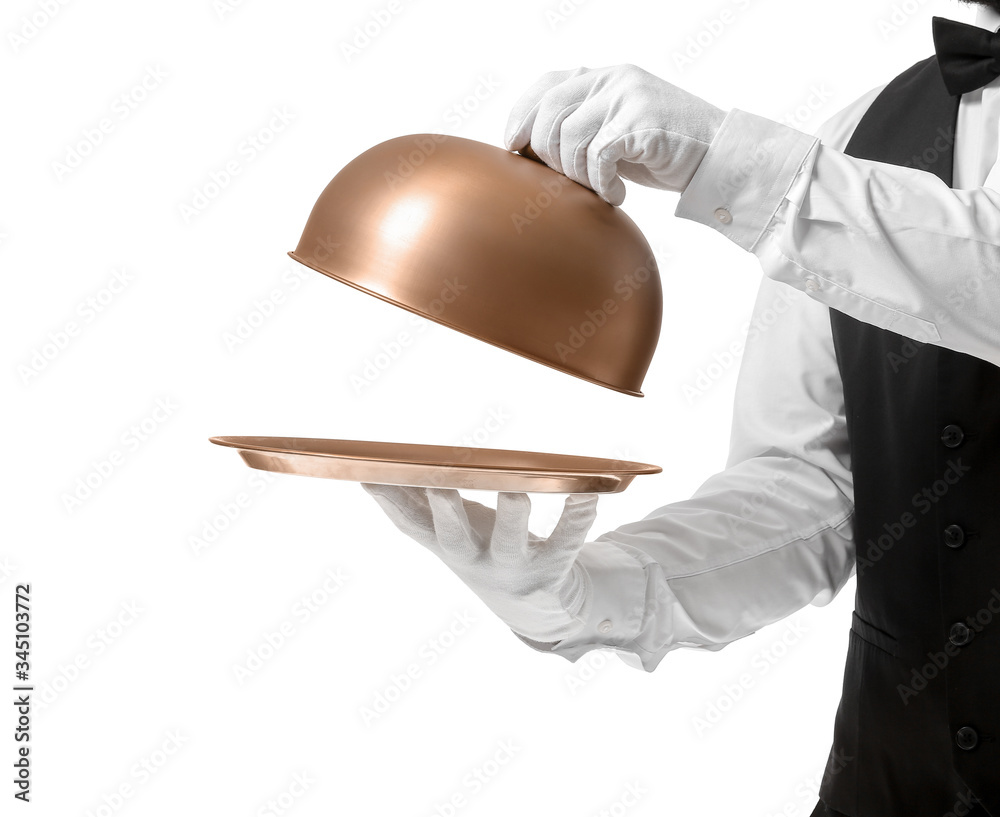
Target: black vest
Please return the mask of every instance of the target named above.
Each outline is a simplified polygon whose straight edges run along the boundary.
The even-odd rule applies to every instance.
[[[856,817],[934,817],[1000,814],[1000,368],[977,358],[889,332],[831,309],[833,338],[844,390],[856,504],[857,593],[841,702],[837,713],[833,744],[820,793],[828,807]],[[960,98],[947,94],[934,56],[913,66],[890,83],[863,117],[846,148],[847,155],[931,171],[951,186],[954,137]],[[981,297],[982,270],[941,270],[966,286],[948,301],[959,312],[963,298]],[[906,208],[905,190],[873,191],[872,195],[898,196],[898,206]]]

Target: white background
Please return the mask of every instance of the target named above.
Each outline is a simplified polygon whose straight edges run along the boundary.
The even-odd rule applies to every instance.
[[[342,166],[373,144],[405,133],[444,132],[500,145],[508,111],[522,91],[545,70],[633,62],[708,99],[812,130],[843,106],[931,52],[930,17],[939,13],[971,21],[972,9],[945,2],[723,0],[710,3],[400,0],[388,24],[348,59],[344,46],[387,2],[29,2],[14,0],[0,14],[2,97],[0,251],[7,457],[0,564],[1,684],[13,687],[14,584],[31,582],[33,616],[33,788],[29,807],[12,801],[13,712],[6,707],[1,743],[3,813],[58,815],[294,814],[495,815],[697,814],[809,815],[833,733],[855,581],[826,608],[810,607],[716,653],[676,650],[649,674],[595,651],[574,664],[529,650],[430,554],[398,532],[357,484],[253,473],[234,452],[208,444],[211,435],[259,434],[466,444],[628,458],[660,464],[665,471],[602,499],[594,536],[685,497],[725,463],[737,358],[714,366],[707,390],[684,394],[745,331],[760,273],[756,260],[705,227],[673,218],[676,195],[631,186],[624,206],[658,253],[665,298],[663,331],[641,400],[599,388],[429,323],[420,332],[407,313],[312,272],[289,259],[316,196]],[[412,344],[360,394],[350,382],[400,331],[411,331]],[[564,497],[535,495],[531,528],[547,534]],[[221,191],[205,187],[233,159],[240,170]],[[415,662],[420,676],[398,695],[394,678]],[[184,217],[198,190],[215,194],[196,215]],[[380,693],[394,698],[386,712],[365,722]],[[244,343],[226,343],[243,320],[255,326]],[[497,432],[485,432],[492,411],[507,417]],[[452,813],[442,806],[456,794],[465,799]],[[87,478],[99,486],[75,503]],[[451,635],[461,615],[474,622]],[[477,768],[489,782],[468,785]]]

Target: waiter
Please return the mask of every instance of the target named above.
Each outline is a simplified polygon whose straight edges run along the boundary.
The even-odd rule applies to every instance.
[[[982,0],[975,26],[934,18],[935,53],[859,99],[826,123],[815,137],[738,109],[725,112],[633,66],[547,73],[517,102],[508,123],[507,148],[531,147],[550,166],[619,205],[625,192],[621,178],[681,193],[675,215],[704,223],[756,255],[764,272],[753,318],[770,327],[749,335],[738,381],[727,469],[705,481],[691,499],[663,506],[643,518],[585,542],[596,513],[597,495],[570,495],[553,534],[544,540],[527,530],[530,502],[524,493],[499,493],[496,512],[449,490],[365,485],[399,528],[437,553],[527,645],[574,661],[590,649],[609,648],[648,672],[677,647],[720,648],[809,604],[826,605],[856,572],[857,590],[841,702],[815,817],[1000,817],[1000,166],[1000,0]]]

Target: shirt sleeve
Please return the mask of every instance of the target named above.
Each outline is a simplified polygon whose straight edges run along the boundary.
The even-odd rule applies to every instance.
[[[581,633],[550,645],[518,636],[536,650],[557,653],[572,661],[598,647],[615,649],[627,662],[651,672],[669,651],[685,646],[716,650],[809,604],[826,605],[840,590],[854,572],[853,493],[841,382],[833,348],[828,308],[782,283],[763,279],[755,306],[737,384],[729,460],[726,469],[708,479],[690,499],[665,505],[643,518],[601,535],[580,552],[592,585],[581,616],[586,622]]]
[[[562,641],[544,644],[514,633],[535,650],[555,653],[573,661],[594,648],[614,649],[627,663],[652,672],[668,652],[683,647],[717,650],[810,604],[829,604],[854,573],[853,491],[842,384],[834,350],[828,306],[785,283],[764,276],[754,306],[737,383],[729,455],[725,470],[709,478],[689,500],[668,504],[585,545],[580,557],[590,577],[590,594],[581,615],[585,622],[581,633]],[[882,88],[876,88],[828,120],[818,132],[825,144],[845,145],[864,111]]]
[[[698,171],[678,201],[676,215],[706,224],[757,256],[765,275],[800,290],[816,300],[864,322],[1000,365],[1000,322],[996,318],[1000,304],[1000,192],[990,188],[952,189],[931,172],[846,156],[843,148],[764,118],[735,109],[729,112]]]

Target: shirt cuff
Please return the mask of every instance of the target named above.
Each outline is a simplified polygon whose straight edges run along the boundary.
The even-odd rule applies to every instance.
[[[580,613],[585,626],[571,638],[551,643],[535,641],[519,633],[512,631],[523,642],[538,651],[558,654],[573,662],[592,649],[603,647],[614,649],[626,662],[638,666],[634,651],[634,641],[642,625],[646,603],[647,574],[641,562],[610,541],[593,541],[585,543],[578,556],[578,562],[587,572],[590,583],[590,593]]]
[[[701,163],[678,202],[674,215],[710,226],[746,250],[752,251],[773,218],[802,167],[819,142],[818,138],[760,116],[733,108],[729,111]]]

